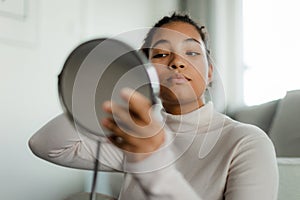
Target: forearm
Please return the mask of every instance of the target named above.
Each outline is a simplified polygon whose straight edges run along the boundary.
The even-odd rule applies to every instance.
[[[53,163],[64,166],[68,167],[84,169],[93,169],[94,165],[95,158],[97,150],[97,141],[91,139],[86,136],[79,133],[74,127],[71,121],[63,114],[61,114],[53,119],[44,126],[39,130],[31,137],[29,141],[29,145],[33,153],[39,157]],[[122,158],[122,154],[119,152],[114,152],[113,155],[115,156],[108,156],[112,151],[116,150],[109,146],[112,145],[103,143],[101,149],[100,162],[103,161],[105,165],[102,164],[100,168],[101,170],[105,170],[120,169],[120,165]]]

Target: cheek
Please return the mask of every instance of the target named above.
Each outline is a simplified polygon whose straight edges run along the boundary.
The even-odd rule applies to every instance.
[[[198,82],[192,82],[191,84],[191,88],[192,86],[194,93],[195,91],[196,96],[202,96],[202,95],[206,89],[206,82],[204,81],[196,81]]]
[[[208,81],[208,64],[206,62],[202,61],[203,62],[198,62],[192,63],[193,67],[190,68],[190,72],[191,74],[194,78],[196,80],[202,83],[202,85],[204,81],[205,86]]]
[[[157,74],[159,78],[159,80],[161,83],[163,79],[164,80],[168,73],[168,71],[166,67],[167,66],[164,66],[160,64],[154,64],[156,63],[152,64],[156,70]]]
[[[196,94],[201,96],[205,90],[207,86],[208,80],[208,76],[207,71],[205,67],[201,68],[193,68],[195,69],[191,70],[191,74],[193,81],[191,82],[191,86],[195,92]]]

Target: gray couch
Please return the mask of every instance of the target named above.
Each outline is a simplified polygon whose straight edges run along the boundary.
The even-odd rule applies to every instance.
[[[256,125],[266,132],[273,142],[276,150],[278,167],[279,169],[279,187],[278,200],[300,200],[300,125],[300,90],[296,90],[294,91],[289,91],[284,98],[266,103],[261,105],[240,108],[234,111],[229,113],[229,116],[239,121]]]
[[[255,106],[241,108],[229,113],[231,117],[239,121],[248,123],[256,125],[262,129],[266,132],[273,142],[276,150],[277,157],[300,157],[300,90],[296,90],[292,91],[289,91],[284,98],[259,105]]]

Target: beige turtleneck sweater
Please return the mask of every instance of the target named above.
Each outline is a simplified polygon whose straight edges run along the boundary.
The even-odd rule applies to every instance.
[[[265,133],[255,126],[239,123],[215,111],[211,102],[199,109],[184,115],[171,115],[162,111],[162,120],[165,124],[165,128],[168,140],[160,150],[139,163],[131,163],[126,161],[126,156],[117,148],[104,140],[101,145],[100,158],[101,165],[99,170],[116,170],[126,172],[124,184],[121,191],[119,199],[131,200],[152,199],[159,199],[218,200],[273,200],[277,199],[278,179],[278,172],[275,153],[272,143]],[[92,169],[97,146],[95,141],[79,133],[74,128],[71,122],[62,114],[53,119],[38,131],[30,140],[30,147],[37,156],[54,163],[65,166],[83,169]]]

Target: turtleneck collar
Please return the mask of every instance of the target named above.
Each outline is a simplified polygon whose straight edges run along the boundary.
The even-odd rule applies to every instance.
[[[208,103],[198,109],[186,114],[179,115],[175,115],[168,113],[166,113],[164,109],[161,112],[163,119],[163,121],[165,121],[167,127],[172,131],[178,133],[186,133],[194,130],[198,130],[201,127],[207,127],[211,121],[213,113],[213,104],[212,102],[208,102]]]

